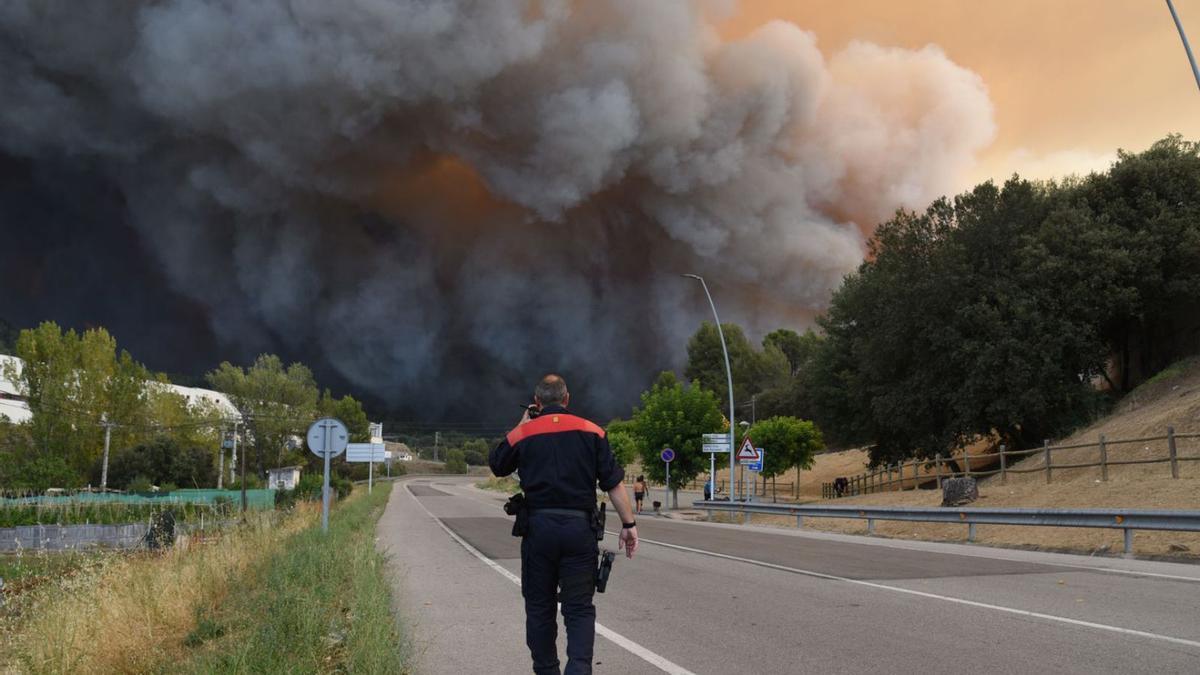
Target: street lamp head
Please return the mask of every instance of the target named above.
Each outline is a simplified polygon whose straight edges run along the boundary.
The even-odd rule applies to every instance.
[[[686,273],[681,275],[681,276],[698,280],[702,280],[703,279],[699,276],[694,274]]]
[[[739,421],[739,426],[746,427],[750,426],[750,423],[744,420],[740,422]]]

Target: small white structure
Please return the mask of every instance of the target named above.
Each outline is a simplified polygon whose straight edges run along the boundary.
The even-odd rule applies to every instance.
[[[267,489],[291,490],[295,489],[300,477],[301,466],[291,466],[268,469]]]

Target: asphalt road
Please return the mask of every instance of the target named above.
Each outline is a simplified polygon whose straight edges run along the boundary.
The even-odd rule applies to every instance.
[[[974,546],[888,540],[746,526],[693,523],[644,516],[638,521],[643,544],[634,560],[618,557],[608,592],[599,596],[595,672],[654,673],[1200,673],[1200,566],[1038,553]],[[378,528],[379,544],[391,557],[401,618],[406,622],[412,659],[417,673],[529,673],[519,586],[519,540],[510,536],[511,521],[499,508],[505,497],[473,488],[474,479],[413,478],[398,483]],[[610,535],[603,546],[615,550],[616,538]]]

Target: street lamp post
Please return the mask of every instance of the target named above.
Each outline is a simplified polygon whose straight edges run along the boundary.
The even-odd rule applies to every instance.
[[[727,378],[729,402],[729,426],[729,496],[731,503],[733,500],[733,489],[735,456],[735,413],[731,367],[725,339],[717,311],[710,293],[704,280],[701,276],[693,274],[683,274],[684,277],[695,279],[700,282],[712,309],[722,348]],[[713,496],[715,497],[716,481],[715,483],[715,469],[712,473]]]
[[[1197,63],[1181,21],[1175,8],[1172,0],[1167,0],[1168,7],[1178,31],[1198,86],[1200,86],[1200,68],[1197,67]]]

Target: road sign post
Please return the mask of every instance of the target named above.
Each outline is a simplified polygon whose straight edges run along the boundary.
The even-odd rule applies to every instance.
[[[307,432],[307,442],[310,449],[316,455],[324,458],[324,472],[322,502],[322,531],[327,533],[330,504],[330,492],[329,479],[331,458],[340,454],[347,449],[349,434],[346,426],[340,421],[334,418],[325,417],[318,420],[311,425]]]
[[[664,507],[664,511],[670,508],[670,498],[671,494],[670,479],[670,464],[675,457],[675,451],[670,448],[664,448],[659,456],[665,464],[665,472],[666,476],[665,487],[665,494],[663,503]]]
[[[369,463],[369,481],[368,486],[370,495],[373,489],[373,463],[386,461],[387,455],[384,442],[380,441],[368,443],[351,443],[346,446],[346,462],[357,463],[365,462]]]
[[[710,489],[708,499],[714,499],[716,491],[715,466],[715,455],[718,453],[729,453],[731,450],[729,435],[721,433],[722,434],[704,434],[702,447],[704,452],[710,454]],[[730,483],[732,487],[732,473]]]

